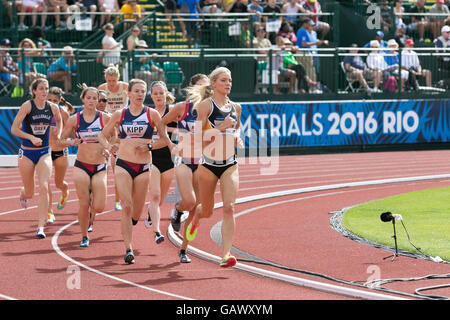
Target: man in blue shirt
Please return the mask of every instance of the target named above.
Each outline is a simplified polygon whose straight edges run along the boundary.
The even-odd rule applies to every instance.
[[[182,32],[183,37],[187,37],[188,48],[192,47],[191,39],[194,34],[194,47],[198,46],[197,45],[198,34],[200,26],[199,21],[186,21],[180,20],[180,24]],[[200,0],[178,0],[177,3],[178,7],[176,11],[178,13],[192,13],[187,18],[190,19],[199,19],[199,12],[201,11],[200,6]],[[182,17],[178,16],[179,19],[186,19],[186,16]]]
[[[66,93],[70,93],[72,89],[72,81],[71,77],[72,73],[76,71],[76,65],[74,59],[73,48],[69,46],[65,46],[63,49],[63,56],[58,59],[50,65],[47,71],[47,75],[49,80],[54,81],[64,81],[64,90]]]
[[[387,43],[384,39],[383,41],[384,35],[385,34],[381,31],[377,31],[374,40],[377,40],[379,42],[380,46],[380,48],[385,48],[387,47]],[[370,48],[370,42],[369,42],[363,47],[367,48]]]

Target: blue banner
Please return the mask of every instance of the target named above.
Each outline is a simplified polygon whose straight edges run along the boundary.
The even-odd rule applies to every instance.
[[[450,142],[450,100],[429,100],[407,101],[391,100],[393,101],[344,101],[273,103],[274,102],[242,104],[241,129],[246,148],[252,148],[261,146],[261,139],[270,146],[275,144],[274,136],[280,148],[287,147],[305,147],[390,144],[445,142]],[[0,108],[0,155],[16,155],[21,141],[9,131],[18,109],[14,108]]]
[[[449,100],[397,101],[346,101],[303,103],[269,103],[242,104],[241,130],[246,139],[246,147],[256,147],[253,142],[257,141],[250,138],[254,134],[271,144],[271,138],[277,137],[279,147],[302,147],[395,144],[441,142],[450,142],[450,133]]]

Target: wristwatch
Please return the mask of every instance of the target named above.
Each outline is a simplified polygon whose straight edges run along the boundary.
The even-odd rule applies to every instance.
[[[152,149],[152,143],[150,143],[147,145],[150,152]]]

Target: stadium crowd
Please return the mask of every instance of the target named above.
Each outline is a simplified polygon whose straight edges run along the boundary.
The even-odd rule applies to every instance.
[[[32,29],[32,38],[23,38],[16,44],[6,37],[0,41],[0,82],[15,84],[25,82],[27,87],[37,77],[64,83],[64,91],[69,94],[73,92],[71,75],[77,68],[74,58],[74,48],[67,46],[61,47],[61,56],[54,56],[44,50],[53,46],[45,39],[44,32],[52,29],[65,31],[71,11],[78,9],[90,15],[92,28],[103,28],[105,34],[101,42],[102,51],[96,60],[106,68],[109,64],[121,64],[121,50],[134,51],[145,56],[138,61],[134,76],[143,80],[148,84],[155,80],[164,80],[165,76],[161,67],[156,61],[158,56],[147,53],[148,43],[140,38],[144,31],[135,24],[144,18],[146,9],[135,0],[1,0],[12,24],[13,18],[12,4],[15,3],[18,16],[19,30]],[[229,13],[242,13],[251,14],[252,28],[242,24],[242,46],[260,49],[258,61],[268,61],[268,57],[260,57],[272,49],[272,71],[278,75],[278,83],[288,82],[288,93],[322,92],[324,86],[320,84],[320,61],[317,48],[331,46],[327,36],[334,26],[321,17],[322,9],[319,0],[284,0],[280,2],[273,0],[166,0],[164,11],[168,14],[190,13],[188,20],[179,19],[179,27],[189,47],[198,47],[200,22],[191,18],[198,18],[203,14],[218,14],[217,20]],[[423,46],[427,41],[426,36],[431,36],[434,47],[445,50],[450,44],[450,14],[447,0],[434,0],[434,4],[425,8],[425,0],[416,0],[414,5],[405,9],[402,0],[371,1],[380,6],[381,24],[373,40],[366,44],[352,44],[349,53],[343,60],[343,71],[348,82],[359,82],[360,87],[368,92],[379,92],[386,89],[388,79],[398,82],[401,90],[418,90],[418,80],[422,79],[428,88],[432,86],[433,70],[422,69],[420,60],[413,48]],[[130,34],[125,44],[115,40],[112,18],[120,12],[125,20],[134,22],[129,25]],[[450,56],[438,57],[438,69],[443,72],[444,86],[448,86],[450,70]],[[46,70],[37,70],[33,60],[39,56],[47,56]],[[13,57],[7,49],[16,47],[25,49],[25,56]],[[176,31],[175,22],[169,16],[168,23],[171,32]],[[50,24],[46,19],[49,12],[55,13]],[[391,39],[385,39],[385,34],[389,34],[392,30],[396,30]],[[363,60],[359,53],[367,53],[367,59]],[[355,49],[363,46],[368,49],[364,51]],[[281,93],[276,85],[274,93]],[[25,13],[32,13],[27,19]],[[30,51],[26,49],[42,49]],[[304,53],[299,57],[298,52]]]

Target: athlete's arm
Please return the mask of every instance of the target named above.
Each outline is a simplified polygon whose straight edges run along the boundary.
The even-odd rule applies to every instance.
[[[113,153],[118,150],[114,150],[112,149],[117,149],[118,146],[115,144],[111,144],[108,142],[115,134],[115,128],[116,126],[120,121],[122,115],[122,111],[118,110],[113,113],[107,121],[107,122],[103,129],[99,135],[99,142],[109,153]]]
[[[62,148],[65,148],[69,146],[74,146],[78,145],[81,141],[78,139],[71,139],[74,135],[74,133],[77,121],[77,114],[73,114],[75,115],[70,116],[66,123],[59,139],[56,141],[58,146]]]

